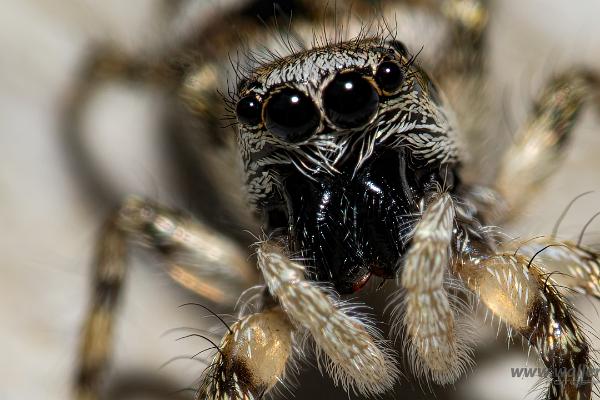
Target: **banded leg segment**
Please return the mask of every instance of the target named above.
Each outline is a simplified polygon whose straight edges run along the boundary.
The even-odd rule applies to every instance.
[[[509,210],[504,219],[514,216],[540,186],[547,177],[557,168],[562,157],[564,148],[573,130],[574,125],[581,110],[593,87],[597,87],[597,81],[588,73],[581,71],[575,71],[558,77],[551,81],[534,105],[533,114],[523,129],[519,132],[503,157],[496,177],[494,186],[506,200]]]
[[[599,252],[570,241],[559,241],[549,237],[541,237],[525,241],[521,244],[517,243],[513,245],[519,254],[535,258],[540,261],[539,267],[552,276],[562,294],[566,296],[571,295],[573,291],[592,296],[600,299],[600,256]]]
[[[260,399],[278,383],[285,379],[286,367],[293,352],[294,330],[292,325],[280,307],[276,306],[257,313],[246,316],[231,326],[229,331],[222,340],[212,363],[205,374],[195,398],[197,400],[243,400]]]
[[[120,296],[127,269],[127,250],[130,239],[152,248],[164,256],[169,275],[184,287],[215,303],[232,305],[244,289],[256,282],[256,278],[246,261],[244,252],[229,240],[216,234],[205,226],[182,216],[176,212],[137,198],[130,198],[108,221],[98,244],[96,257],[94,262],[93,295],[83,331],[79,362],[75,384],[75,398],[79,400],[94,400],[100,398],[102,376],[111,352],[114,315]]]
[[[347,391],[352,389],[364,395],[376,395],[390,389],[400,373],[393,362],[393,353],[384,341],[379,338],[375,329],[359,318],[348,314],[342,305],[338,304],[321,288],[313,282],[305,279],[305,267],[289,259],[278,245],[264,241],[258,249],[258,263],[270,292],[279,302],[284,311],[297,326],[306,329],[315,341],[318,356],[323,352],[327,356],[324,367],[330,376]]]
[[[509,253],[490,256],[476,263],[466,259],[460,260],[455,266],[457,275],[473,290],[491,311],[524,337],[539,353],[544,364],[550,371],[552,380],[545,398],[549,400],[590,400],[592,395],[593,381],[590,348],[584,335],[572,313],[571,308],[560,293],[552,277],[541,268],[531,262],[531,258]]]
[[[108,361],[112,345],[112,336],[115,308],[119,299],[126,270],[126,241],[124,232],[118,228],[118,217],[113,216],[107,222],[102,232],[94,263],[97,267],[93,278],[92,303],[84,323],[83,333],[79,350],[79,363],[77,367],[74,385],[76,400],[95,400],[99,398],[102,373]]]
[[[438,195],[430,201],[414,231],[410,248],[406,255],[400,283],[404,289],[393,301],[401,304],[393,310],[394,317],[399,319],[408,336],[410,357],[414,361],[413,368],[417,375],[431,376],[434,381],[441,384],[454,382],[471,362],[468,346],[464,339],[457,334],[454,311],[444,284],[449,272],[449,256],[454,224],[454,205],[449,194],[445,193]]]

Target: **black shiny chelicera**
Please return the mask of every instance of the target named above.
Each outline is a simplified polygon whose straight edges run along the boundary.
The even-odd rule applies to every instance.
[[[404,154],[396,151],[384,151],[374,155],[355,173],[353,161],[343,165],[339,174],[332,176],[324,174],[309,180],[297,171],[293,171],[285,177],[283,185],[286,191],[285,213],[288,217],[291,250],[302,255],[316,280],[331,282],[339,293],[351,293],[360,289],[373,275],[385,278],[394,277],[406,248],[403,240],[412,228],[411,215],[418,211],[416,199],[421,199],[434,182],[441,181],[438,168],[413,170]]]

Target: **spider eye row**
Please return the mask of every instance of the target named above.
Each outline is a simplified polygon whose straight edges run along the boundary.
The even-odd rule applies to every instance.
[[[367,123],[376,115],[379,106],[380,92],[385,96],[394,94],[399,91],[404,79],[404,72],[402,67],[397,61],[384,61],[379,64],[373,79],[355,71],[342,72],[337,74],[334,78],[324,89],[322,95],[322,103],[325,114],[330,123],[339,128],[346,129],[357,128]],[[287,142],[295,143],[303,141],[311,137],[317,130],[321,123],[320,113],[316,105],[310,97],[298,89],[289,87],[284,87],[273,92],[263,101],[255,95],[248,95],[240,99],[236,107],[236,112],[239,122],[243,124],[257,126],[263,121],[267,130],[277,137]]]

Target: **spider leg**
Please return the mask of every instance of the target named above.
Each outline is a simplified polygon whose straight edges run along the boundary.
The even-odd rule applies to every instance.
[[[151,88],[161,95],[162,109],[157,117],[161,129],[162,150],[169,159],[163,167],[169,178],[167,189],[188,201],[190,210],[207,224],[227,234],[243,244],[251,244],[243,230],[256,228],[256,221],[246,205],[240,187],[243,180],[241,172],[231,166],[238,163],[235,135],[231,132],[223,134],[224,105],[218,92],[223,80],[223,65],[217,59],[226,49],[219,48],[219,54],[212,54],[206,49],[189,50],[194,55],[208,53],[198,59],[191,60],[184,50],[177,47],[162,51],[149,52],[142,57],[137,57],[109,45],[94,47],[80,69],[78,77],[66,99],[62,120],[63,139],[67,160],[73,164],[71,170],[83,187],[82,191],[96,210],[110,210],[118,206],[127,193],[114,181],[114,174],[106,174],[107,168],[99,160],[91,136],[93,129],[87,132],[86,119],[93,99],[103,87],[110,83],[130,88]]]
[[[73,172],[81,177],[80,181],[93,203],[105,207],[116,207],[122,198],[121,194],[116,192],[106,176],[101,174],[102,168],[92,162],[82,129],[86,109],[91,99],[102,85],[110,81],[143,84],[153,84],[161,87],[175,84],[175,77],[172,70],[168,65],[161,63],[154,63],[149,60],[139,60],[111,47],[95,47],[80,70],[76,81],[67,97],[65,102],[62,123],[63,136],[66,152],[69,162],[73,163]]]
[[[314,340],[318,357],[324,353],[327,358],[323,361],[319,361],[319,367],[324,367],[337,384],[341,384],[346,390],[352,389],[364,395],[376,395],[390,389],[400,373],[392,360],[393,353],[370,324],[357,316],[351,309],[336,302],[331,294],[315,283],[305,278],[305,267],[291,260],[285,254],[282,247],[273,242],[262,242],[258,249],[258,264],[270,292],[278,301],[284,311],[296,326],[307,331]]]
[[[207,370],[194,399],[200,400],[251,399],[260,399],[279,382],[283,380],[286,373],[286,366],[292,353],[292,348],[294,328],[283,311],[279,306],[273,306],[260,312],[246,316],[231,326],[229,331],[222,340],[212,363]]]
[[[439,19],[438,24],[447,25],[448,29],[442,45],[446,47],[442,50],[445,55],[439,64],[429,65],[427,70],[444,80],[449,73],[457,73],[467,77],[468,73],[479,72],[482,66],[483,41],[488,21],[488,14],[487,1],[483,0],[396,0],[383,3],[379,10],[384,17],[389,28],[402,28],[394,25],[397,21],[395,15],[398,10],[420,13],[424,12]],[[373,1],[363,1],[364,7],[362,14],[373,12]]]
[[[460,29],[466,34],[470,35],[473,40],[479,40],[483,32],[487,25],[488,17],[487,0],[443,0],[440,5],[442,13]]]
[[[451,86],[455,82],[460,82],[463,86],[467,83],[474,86],[473,80],[480,84],[484,65],[483,59],[485,47],[484,42],[486,29],[488,25],[489,14],[486,0],[422,0],[423,5],[427,6],[440,14],[448,24],[450,28],[443,60],[430,71],[442,80],[450,80],[442,86]]]
[[[504,198],[508,207],[501,219],[508,219],[515,216],[523,205],[530,199],[535,191],[557,168],[564,152],[563,151],[572,133],[575,122],[586,100],[589,96],[592,88],[598,82],[589,74],[583,71],[572,71],[553,79],[545,88],[533,108],[533,113],[526,124],[515,136],[514,140],[503,157],[493,186]]]
[[[245,252],[228,239],[218,234],[198,221],[193,221],[173,211],[148,201],[133,197],[125,201],[106,223],[98,245],[94,268],[92,301],[84,325],[79,353],[80,357],[75,384],[75,393],[78,400],[89,400],[99,398],[102,374],[109,360],[115,311],[120,297],[127,269],[127,251],[130,239],[155,250],[164,257],[168,274],[184,287],[217,304],[234,304],[241,292],[256,281],[253,271],[248,265]]]
[[[404,290],[393,300],[399,304],[394,308],[393,313],[408,336],[408,344],[414,371],[418,375],[430,376],[436,382],[441,384],[454,382],[464,371],[465,367],[471,362],[469,349],[464,337],[460,336],[456,329],[455,312],[445,286],[450,261],[449,256],[454,224],[454,205],[449,193],[440,193],[429,201],[413,234],[410,248],[405,257],[401,278],[401,285]]]
[[[529,257],[507,253],[497,253],[488,257],[468,256],[457,261],[454,267],[456,273],[493,313],[522,335],[539,353],[543,362],[548,369],[552,380],[545,398],[549,400],[591,400],[593,386],[592,379],[592,361],[589,344],[578,323],[569,304],[560,293],[552,274],[548,274]]]
[[[600,299],[600,252],[571,241],[560,241],[550,237],[539,237],[519,243],[511,243],[510,246],[504,245],[509,250],[516,250],[520,254],[530,257],[536,256],[541,262],[539,266],[545,273],[550,274],[563,295],[572,295],[572,291],[589,295]]]

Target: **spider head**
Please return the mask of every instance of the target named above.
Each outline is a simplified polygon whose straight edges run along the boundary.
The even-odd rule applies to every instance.
[[[431,81],[399,42],[374,39],[362,39],[301,52],[260,67],[240,85],[236,111],[239,124],[239,141],[246,174],[249,200],[264,218],[268,232],[282,235],[288,241],[290,250],[304,259],[315,279],[331,282],[341,292],[357,291],[372,275],[393,277],[405,250],[406,242],[418,215],[421,200],[440,185],[451,189],[454,169],[458,162],[458,153],[453,132],[439,95]]]

